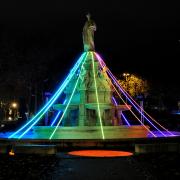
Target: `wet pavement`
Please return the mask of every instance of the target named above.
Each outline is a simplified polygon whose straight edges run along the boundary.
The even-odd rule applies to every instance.
[[[0,179],[19,180],[23,179],[28,180],[38,179],[47,180],[57,180],[68,179],[72,180],[79,179],[115,179],[126,180],[130,179],[143,180],[168,179],[180,179],[180,167],[176,165],[180,160],[180,155],[172,153],[163,154],[159,154],[139,155],[127,157],[109,158],[97,158],[81,157],[68,155],[65,153],[59,153],[58,155],[54,156],[25,155],[16,155],[14,156],[0,155]]]

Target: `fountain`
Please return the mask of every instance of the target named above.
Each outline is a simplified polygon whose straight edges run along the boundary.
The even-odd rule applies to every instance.
[[[83,39],[84,51],[79,58],[62,83],[49,100],[37,113],[15,132],[10,132],[0,133],[0,142],[4,142],[0,150],[4,147],[5,151],[11,152],[12,148],[8,151],[9,147],[15,146],[17,153],[20,146],[21,152],[29,152],[29,144],[31,144],[31,149],[30,153],[35,152],[40,153],[40,149],[47,150],[47,152],[55,153],[54,147],[58,146],[62,148],[69,147],[84,146],[82,147],[114,146],[118,147],[124,142],[129,144],[130,140],[134,146],[136,146],[135,142],[145,142],[149,139],[153,139],[154,142],[164,137],[169,143],[173,139],[179,136],[179,132],[171,132],[154,119],[122,88],[117,79],[106,65],[104,61],[99,54],[95,51],[94,36],[94,31],[96,31],[96,23],[91,19],[88,13],[86,22],[83,29]],[[47,122],[47,114],[50,110],[55,112],[49,124]],[[163,149],[174,148],[174,144],[170,143]],[[138,143],[136,149],[141,149],[147,147]],[[133,118],[137,123],[133,124],[134,121],[129,120],[128,117]],[[46,122],[44,126],[40,125],[42,121]],[[45,144],[51,144],[51,146],[46,146]],[[127,116],[128,112],[131,116]],[[178,142],[176,147],[179,147]],[[141,119],[143,116],[143,122]],[[153,146],[157,149],[155,145]]]

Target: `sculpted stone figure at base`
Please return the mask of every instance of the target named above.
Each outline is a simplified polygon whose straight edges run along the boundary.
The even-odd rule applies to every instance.
[[[94,31],[96,31],[96,25],[94,21],[89,17],[91,17],[90,14],[88,14],[86,15],[87,19],[87,20],[83,28],[83,37],[84,51],[93,51],[95,50],[94,39]]]

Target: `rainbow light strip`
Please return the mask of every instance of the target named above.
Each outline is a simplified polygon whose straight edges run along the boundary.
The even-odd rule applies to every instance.
[[[128,99],[130,102],[129,97],[136,105],[136,106],[140,108],[142,112],[140,113],[144,113],[143,112],[153,121],[157,124],[163,129],[167,132],[172,136],[176,136],[174,134],[169,131],[164,127],[160,124],[145,111],[132,97],[123,89],[115,77],[108,68],[106,68],[108,72],[108,74],[112,76],[115,80],[118,85],[119,88],[123,94],[127,97],[128,96],[129,98]],[[96,55],[98,59],[99,60],[102,67],[105,68],[106,66],[105,62],[104,62],[100,56],[96,53]]]
[[[96,96],[97,102],[97,106],[98,112],[100,123],[101,128],[102,138],[105,139],[103,128],[101,116],[99,102],[98,94],[97,87],[96,79],[95,72],[94,57],[93,53],[91,51],[92,60],[93,72],[95,87]]]
[[[84,59],[84,61],[81,67],[81,69],[78,77],[73,90],[68,102],[64,111],[59,121],[54,130],[50,136],[49,139],[51,140],[52,139],[54,135],[62,120],[69,106],[73,96],[77,87],[79,81],[82,68],[87,58],[88,53],[87,53]]]
[[[37,125],[37,123],[41,118],[44,114],[42,114],[31,126],[18,137],[18,139],[22,138],[36,123]],[[59,94],[56,99],[52,102],[47,110],[52,106],[55,101],[59,96],[60,94]],[[63,91],[66,86],[65,85],[62,91],[60,92],[63,93],[61,92]],[[74,72],[73,76],[71,78],[74,76],[75,72]],[[68,82],[69,84],[70,79]]]
[[[150,132],[155,138],[157,136],[145,126],[139,119],[132,111],[133,110],[129,109],[130,111],[134,116],[135,118],[136,116],[136,118],[144,128]],[[125,101],[124,101],[119,93],[112,82],[111,80],[110,82],[112,85],[114,89],[117,93],[118,95],[126,106],[127,108],[128,106]],[[100,63],[101,65],[103,64],[101,63]],[[108,76],[107,77],[110,79]],[[102,68],[104,68],[103,66]],[[97,58],[98,60],[98,57]]]
[[[126,97],[129,101],[134,107],[146,120],[158,131],[164,136],[166,137],[166,135],[158,128],[144,115],[140,109],[136,107],[134,103],[126,96]],[[114,81],[116,85],[118,84]],[[119,87],[119,89],[120,89],[120,88]]]
[[[143,113],[131,102],[133,101],[130,101],[131,103],[136,109],[148,122],[157,130],[164,136],[166,137],[166,135],[159,129],[148,119],[143,115],[145,114],[141,114]],[[120,97],[124,103],[126,102],[121,98],[123,97]]]
[[[155,137],[157,137],[153,132],[146,127],[136,115],[130,108],[129,110],[140,123],[143,127],[147,130]],[[128,108],[129,108],[127,104],[123,99],[117,90],[113,83],[111,82],[112,85],[114,89],[123,102],[126,106]]]
[[[35,125],[40,119],[49,109],[52,105],[57,99],[60,96],[64,89],[71,79],[80,65],[82,61],[86,54],[87,53],[83,53],[80,57],[77,62],[74,66],[70,72],[67,77],[59,88],[56,92],[41,110],[27,123],[11,135],[7,138],[12,138],[16,135],[21,131],[24,129],[31,123],[35,120],[36,120],[35,123],[32,124],[29,129],[24,132],[26,133],[22,133],[24,134],[18,137],[20,138],[31,129],[31,127]],[[37,121],[36,119],[37,117]]]
[[[162,136],[166,136],[163,132],[159,130],[156,126],[152,124],[148,118],[144,115],[144,113],[147,114],[150,118],[162,128],[166,131],[171,135],[174,136],[174,134],[173,134],[161,125],[156,121],[145,111],[144,110],[141,106],[138,105],[128,93],[124,90],[123,89],[120,85],[117,80],[108,68],[107,71],[109,75],[110,77],[111,75],[111,77],[116,85],[117,85],[120,90],[126,97],[129,101],[135,108],[139,113],[141,113],[142,116],[154,127],[162,134],[164,135]],[[102,68],[106,67],[105,63],[104,62],[100,56],[96,53],[96,56],[102,67]],[[127,97],[129,96],[136,104],[136,105]],[[139,106],[139,108],[136,107]],[[139,109],[140,107],[141,111]],[[144,112],[143,114],[142,111]]]
[[[121,87],[117,80],[118,79],[114,79],[117,81],[119,88],[127,98],[131,104],[133,104],[133,105],[136,109],[137,110],[142,113],[141,114],[147,121],[147,117],[145,116],[146,115],[153,121],[158,125],[172,136],[176,136],[174,134],[169,131],[164,127],[160,124],[146,112],[133,98]],[[112,74],[110,71],[109,72]],[[134,103],[131,102],[133,101]],[[143,114],[145,113],[145,115]]]

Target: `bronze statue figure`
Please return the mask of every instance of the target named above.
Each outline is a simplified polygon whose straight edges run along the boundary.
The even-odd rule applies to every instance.
[[[83,37],[84,51],[93,51],[95,50],[94,39],[94,31],[96,31],[96,25],[95,23],[91,18],[90,14],[88,14],[86,15],[87,19],[87,20],[83,28]]]

